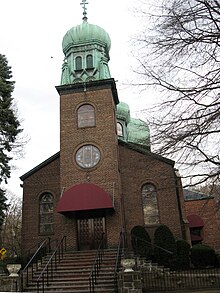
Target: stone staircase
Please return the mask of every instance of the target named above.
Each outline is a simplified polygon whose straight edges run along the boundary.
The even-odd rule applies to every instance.
[[[65,252],[62,260],[58,264],[57,269],[54,273],[52,278],[49,279],[49,286],[45,285],[44,292],[70,293],[85,293],[89,292],[89,277],[94,260],[95,259],[96,251],[80,251],[76,252]],[[114,283],[114,275],[115,261],[117,250],[104,250],[103,260],[100,271],[95,288],[95,292],[108,293],[115,292]],[[42,270],[40,270],[36,272],[35,271],[33,280],[29,284],[29,286],[23,291],[28,292],[37,292],[37,284],[36,282]],[[42,266],[43,268],[49,258],[45,258]],[[39,291],[42,292],[41,286]]]

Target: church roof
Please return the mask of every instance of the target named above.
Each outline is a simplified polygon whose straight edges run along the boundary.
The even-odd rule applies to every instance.
[[[73,27],[67,31],[63,38],[62,44],[63,52],[65,56],[64,62],[62,66],[61,85],[76,83],[82,83],[87,82],[93,80],[100,80],[112,78],[109,70],[108,63],[110,59],[109,53],[111,45],[111,41],[108,33],[102,28],[100,26],[88,23],[87,18],[86,5],[87,4],[84,0],[82,3],[84,11],[83,23],[80,24]]]
[[[121,102],[117,105],[116,110],[116,116],[118,119],[125,120],[127,124],[128,123],[130,122],[130,108],[128,104],[124,102]]]
[[[160,155],[156,154],[145,148],[145,147],[138,144],[134,144],[134,143],[127,142],[120,140],[118,140],[119,144],[120,145],[124,146],[128,148],[143,154],[146,155],[150,156],[156,159],[164,162],[172,166],[176,165],[174,164],[176,163],[172,160],[164,157]]]
[[[77,45],[93,43],[96,42],[101,44],[102,45],[109,51],[111,46],[111,41],[108,33],[102,28],[97,25],[91,24],[86,21],[85,21],[81,24],[73,27],[64,35],[62,44],[63,52],[66,53],[69,48],[69,47]]]
[[[117,104],[116,111],[116,116],[118,120],[119,121],[124,124],[124,128],[126,129],[123,134],[122,140],[128,142],[141,145],[148,148],[150,151],[150,130],[148,124],[144,121],[140,119],[130,117],[130,108],[128,104],[123,102],[119,102],[121,103]]]
[[[21,176],[20,177],[21,180],[23,181],[30,176],[41,169],[60,157],[60,152],[58,152],[56,153],[38,165]]]
[[[130,121],[127,126],[128,137],[127,138],[128,142],[130,142],[147,146],[148,147],[150,147],[150,132],[148,124],[144,121],[136,118],[131,118]]]
[[[195,190],[187,189],[184,188],[183,191],[183,193],[185,201],[200,200],[213,199],[214,197],[209,195]]]

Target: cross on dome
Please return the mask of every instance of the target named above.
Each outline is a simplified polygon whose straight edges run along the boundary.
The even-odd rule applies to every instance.
[[[88,0],[81,0],[83,1],[79,4],[83,6],[83,20],[86,21],[87,21],[87,9],[86,5],[90,3],[86,2]]]

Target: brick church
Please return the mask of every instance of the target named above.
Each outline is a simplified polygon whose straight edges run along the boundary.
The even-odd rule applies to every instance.
[[[111,76],[108,64],[111,41],[107,32],[99,26],[88,23],[84,2],[84,15],[82,24],[72,27],[64,36],[62,45],[65,58],[62,68],[61,85],[55,87],[60,96],[60,151],[21,176],[23,183],[23,203],[22,248],[24,253],[31,248],[46,238],[59,239],[66,235],[68,247],[74,250],[96,249],[100,239],[105,232],[106,247],[112,248],[117,246],[119,235],[121,231],[125,232],[128,245],[132,228],[138,225],[145,226],[150,235],[159,224],[164,224],[168,226],[177,238],[186,238],[186,234],[183,193],[180,179],[175,169],[173,161],[153,153],[150,146],[150,133],[147,123],[131,117],[129,107],[126,103],[119,102],[118,94],[115,82]]]

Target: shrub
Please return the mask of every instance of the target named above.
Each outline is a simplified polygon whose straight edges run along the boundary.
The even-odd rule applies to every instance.
[[[215,250],[216,260],[216,267],[220,267],[220,252],[218,249],[216,252]]]
[[[155,243],[154,252],[155,262],[166,267],[173,269],[175,268],[176,260],[176,244],[175,239],[172,233],[169,228],[165,225],[161,225],[155,230],[154,237],[154,245]]]
[[[196,267],[201,267],[214,266],[215,264],[215,251],[210,246],[202,244],[195,244],[191,249],[191,260],[192,264]]]
[[[4,261],[2,260],[0,260],[0,275],[2,275],[6,274],[6,265]]]
[[[190,246],[188,242],[184,240],[177,240],[176,243],[177,254],[176,263],[176,269],[189,269],[190,265]]]
[[[131,242],[133,250],[135,254],[146,258],[146,259],[150,259],[152,254],[152,250],[151,241],[149,234],[147,232],[144,227],[140,226],[135,226],[131,231]]]

